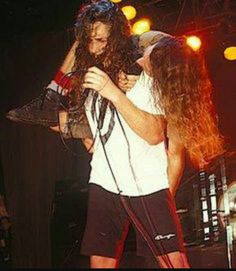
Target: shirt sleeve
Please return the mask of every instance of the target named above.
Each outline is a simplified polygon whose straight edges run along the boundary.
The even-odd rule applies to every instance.
[[[154,99],[152,91],[152,85],[153,79],[144,72],[142,72],[139,79],[138,80],[133,88],[128,92],[127,93],[127,97],[140,109],[151,114],[160,115],[164,115],[164,112],[163,108],[154,101],[159,99],[158,98]]]

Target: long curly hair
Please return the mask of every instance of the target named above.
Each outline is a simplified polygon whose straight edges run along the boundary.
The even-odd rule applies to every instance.
[[[208,74],[202,52],[199,51],[195,52],[187,45],[185,37],[178,37],[168,36],[161,39],[154,47],[150,55],[151,72],[153,79],[153,93],[156,102],[163,107],[168,125],[175,131],[185,148],[190,159],[195,166],[201,167],[207,165],[211,160],[224,152],[223,139],[219,132],[217,125],[217,116],[212,99],[212,86]]]
[[[74,101],[81,101],[81,97],[83,97],[83,90],[82,85],[85,73],[89,67],[96,65],[108,74],[115,83],[118,83],[118,76],[120,71],[126,72],[131,65],[138,57],[138,49],[131,38],[131,32],[129,23],[123,13],[118,7],[117,5],[109,0],[100,0],[98,1],[90,1],[90,3],[82,7],[78,14],[75,26],[75,34],[78,41],[78,46],[76,50],[76,54],[75,63],[73,69],[76,73],[73,78],[73,87]],[[110,27],[110,36],[109,34],[107,45],[103,53],[96,58],[90,54],[88,48],[92,27],[95,22],[102,22]]]

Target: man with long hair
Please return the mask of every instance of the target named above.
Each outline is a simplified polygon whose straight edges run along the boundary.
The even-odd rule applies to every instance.
[[[224,152],[223,141],[219,133],[211,95],[212,91],[203,56],[200,52],[196,53],[187,45],[185,39],[169,36],[161,37],[156,44],[147,48],[143,58],[138,61],[142,66],[144,70],[136,84],[126,95],[116,86],[107,73],[96,67],[91,67],[85,75],[83,87],[94,90],[93,96],[88,97],[85,106],[89,122],[95,136],[97,127],[94,123],[94,118],[90,108],[93,103],[93,97],[95,93],[111,102],[111,107],[109,113],[115,108],[118,126],[114,128],[107,145],[103,144],[101,131],[98,132],[98,137],[95,145],[92,163],[92,171],[90,181],[90,195],[88,221],[82,251],[89,251],[91,238],[96,239],[97,232],[92,234],[92,228],[93,214],[99,213],[104,218],[104,212],[110,212],[109,223],[107,224],[99,219],[94,223],[99,229],[100,234],[109,239],[110,235],[114,236],[117,231],[107,231],[107,225],[113,225],[115,216],[119,215],[122,217],[116,220],[116,227],[121,224],[120,219],[124,219],[124,214],[119,212],[121,208],[118,203],[118,196],[114,195],[118,193],[122,203],[136,229],[147,242],[149,248],[157,258],[161,267],[189,267],[182,244],[180,225],[176,213],[173,198],[181,173],[181,168],[185,150],[194,165],[199,168],[206,166],[210,161]],[[92,256],[94,260],[100,262],[102,266],[110,267],[117,264],[117,260],[112,253],[110,257]],[[157,177],[160,172],[168,173],[167,183],[163,175],[156,183],[153,172]],[[143,244],[138,243],[138,252],[146,256]],[[122,146],[122,154],[118,158],[113,152]],[[114,183],[109,183],[109,175],[104,174],[111,169],[110,180],[114,179]],[[166,152],[157,148],[162,146],[166,141]],[[123,177],[126,183],[122,183],[122,175],[124,168],[127,176]],[[162,128],[158,127],[154,120],[154,115]],[[118,129],[122,129],[123,133],[118,138]],[[95,123],[100,121],[95,112]],[[137,161],[137,157],[142,158],[141,162]],[[117,149],[113,144],[116,139]],[[157,172],[154,167],[160,166]],[[164,160],[164,156],[168,161],[168,165]],[[103,195],[98,200],[98,194]],[[140,142],[149,144],[144,146]],[[105,156],[102,160],[102,151]],[[157,153],[160,155],[156,161]],[[162,188],[156,186],[157,182]],[[110,155],[109,160],[105,155]],[[91,207],[96,203],[96,208]],[[172,195],[168,192],[172,189]],[[103,187],[95,186],[94,183]],[[105,205],[110,202],[109,207]],[[124,157],[128,153],[128,158]],[[108,164],[106,169],[106,159]],[[104,251],[102,246],[100,251]],[[146,112],[152,113],[152,116]],[[99,228],[98,224],[103,226]],[[134,182],[132,186],[132,178]]]
[[[117,5],[106,0],[102,0],[83,7],[78,16],[76,24],[76,36],[78,40],[70,94],[72,104],[77,107],[79,115],[86,114],[91,130],[93,138],[93,152],[89,185],[89,194],[88,211],[86,227],[81,247],[81,253],[90,256],[92,268],[114,268],[118,266],[124,240],[127,233],[127,226],[130,222],[135,226],[137,238],[137,254],[144,256],[152,254],[161,267],[188,267],[183,242],[180,224],[176,212],[173,198],[170,193],[167,172],[167,157],[164,140],[164,132],[165,122],[161,108],[155,105],[150,90],[150,86],[142,73],[133,88],[125,93],[119,86],[120,74],[126,73],[138,57],[138,50],[132,41],[129,25],[127,20]]]
[[[212,95],[212,87],[205,63],[205,59],[202,51],[194,51],[191,47],[187,45],[185,37],[174,37],[169,35],[167,36],[162,36],[158,42],[148,47],[145,51],[144,56],[137,61],[143,68],[146,74],[151,77],[152,85],[152,93],[155,100],[155,104],[164,108],[165,118],[167,122],[167,134],[173,135],[172,138],[181,143],[188,155],[190,160],[195,167],[202,168],[207,165],[216,157],[224,152],[223,143],[223,139],[219,132],[217,125],[217,115],[213,104]]]
[[[93,214],[99,213],[104,218],[104,212],[110,212],[109,223],[99,220],[95,223],[101,235],[109,239],[110,235],[114,236],[117,231],[107,231],[109,225],[113,225],[115,216],[119,214],[121,218],[116,220],[116,228],[124,219],[124,213],[119,212],[122,208],[118,204],[118,194],[124,207],[137,230],[146,241],[150,249],[159,261],[161,267],[189,267],[182,245],[180,225],[175,210],[173,197],[169,192],[170,187],[175,187],[180,172],[179,161],[183,159],[182,155],[185,150],[194,165],[201,168],[206,165],[214,158],[224,153],[223,142],[218,130],[211,94],[212,90],[202,54],[194,52],[186,43],[185,38],[163,37],[155,44],[147,49],[143,58],[139,63],[143,65],[144,70],[136,84],[126,95],[116,86],[107,73],[96,67],[89,68],[84,78],[83,88],[95,90],[88,98],[85,105],[89,122],[95,137],[99,122],[99,117],[93,115],[92,108],[95,93],[111,102],[109,114],[112,115],[112,110],[116,112],[115,127],[106,146],[103,141],[102,134],[99,129],[94,150],[90,183],[90,195],[88,221],[83,244],[82,251],[89,251],[91,236],[95,238],[98,233],[92,234],[92,227]],[[108,267],[117,264],[117,259],[111,253],[109,257],[105,256],[91,256],[94,260]],[[118,146],[122,146],[124,154],[118,158],[112,151],[119,150],[113,145],[115,139]],[[157,176],[161,172],[168,172],[167,183],[163,175],[158,181],[158,189],[153,173]],[[167,148],[165,157],[165,151],[155,148],[163,146],[165,140]],[[141,165],[136,157],[142,157],[142,170],[138,169]],[[127,183],[122,183],[122,172],[127,172],[124,178]],[[164,171],[160,168],[156,172],[155,166],[164,166]],[[141,253],[145,253],[144,247],[138,243],[138,249],[142,246]],[[149,163],[148,174],[145,168]],[[119,133],[118,129],[122,129],[123,135]],[[106,206],[107,202],[111,202],[112,210],[110,205]],[[164,157],[168,159],[168,164],[164,161]],[[162,127],[158,127],[156,122],[160,123]],[[110,170],[111,175],[104,173]],[[162,131],[166,129],[166,137]],[[149,144],[144,146],[140,142]],[[106,125],[109,126],[108,117]],[[96,203],[96,208],[91,207]],[[128,159],[124,155],[128,153]],[[102,196],[98,199],[98,193]],[[141,102],[139,96],[143,97]],[[114,184],[110,182],[113,178]],[[157,221],[157,217],[162,220]],[[164,117],[167,125],[165,126]],[[99,228],[98,224],[103,226]],[[100,251],[104,251],[102,247]]]

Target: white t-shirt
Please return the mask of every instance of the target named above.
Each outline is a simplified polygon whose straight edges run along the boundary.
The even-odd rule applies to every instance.
[[[122,195],[135,196],[146,195],[169,187],[167,176],[167,156],[165,148],[164,141],[156,145],[151,145],[135,133],[127,124],[120,114],[119,115],[121,122],[128,140],[128,144],[120,124],[115,113],[114,119],[115,123],[112,133],[105,145],[105,148],[110,165]],[[90,183],[94,183],[99,185],[110,192],[119,193],[107,161],[105,155],[99,136],[97,135],[94,147],[94,151],[91,163]],[[151,79],[146,73],[142,72],[134,87],[127,93],[127,97],[139,108],[144,111],[154,114],[163,114],[163,111],[155,106],[151,92]],[[86,114],[94,137],[97,130],[97,123],[92,117],[91,111],[92,95],[90,92],[85,104]],[[107,132],[111,114],[109,107],[105,116],[103,128],[101,132],[102,135]],[[98,110],[99,101],[96,104],[96,110]]]

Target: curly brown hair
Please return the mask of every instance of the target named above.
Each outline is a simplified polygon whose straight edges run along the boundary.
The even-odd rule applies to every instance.
[[[155,46],[150,55],[151,72],[153,79],[153,93],[156,102],[163,107],[168,125],[177,133],[188,154],[190,159],[195,166],[201,167],[207,164],[214,158],[224,152],[223,143],[223,139],[219,132],[217,125],[217,118],[212,99],[212,87],[205,64],[203,53],[199,51],[195,52],[187,45],[185,37],[178,37],[168,36],[161,39]]]
[[[118,81],[118,76],[120,71],[126,72],[131,65],[138,57],[138,49],[131,39],[131,32],[129,23],[123,13],[116,4],[108,0],[101,0],[97,1],[92,1],[88,4],[82,7],[78,14],[75,26],[75,30],[76,38],[79,43],[76,52],[76,57],[73,69],[75,71],[73,87],[76,102],[81,101],[82,87],[84,76],[88,68],[95,65],[107,72],[111,78],[116,84]],[[110,33],[107,44],[103,54],[96,58],[90,54],[88,48],[92,27],[95,22],[101,22],[109,26],[110,26]]]

